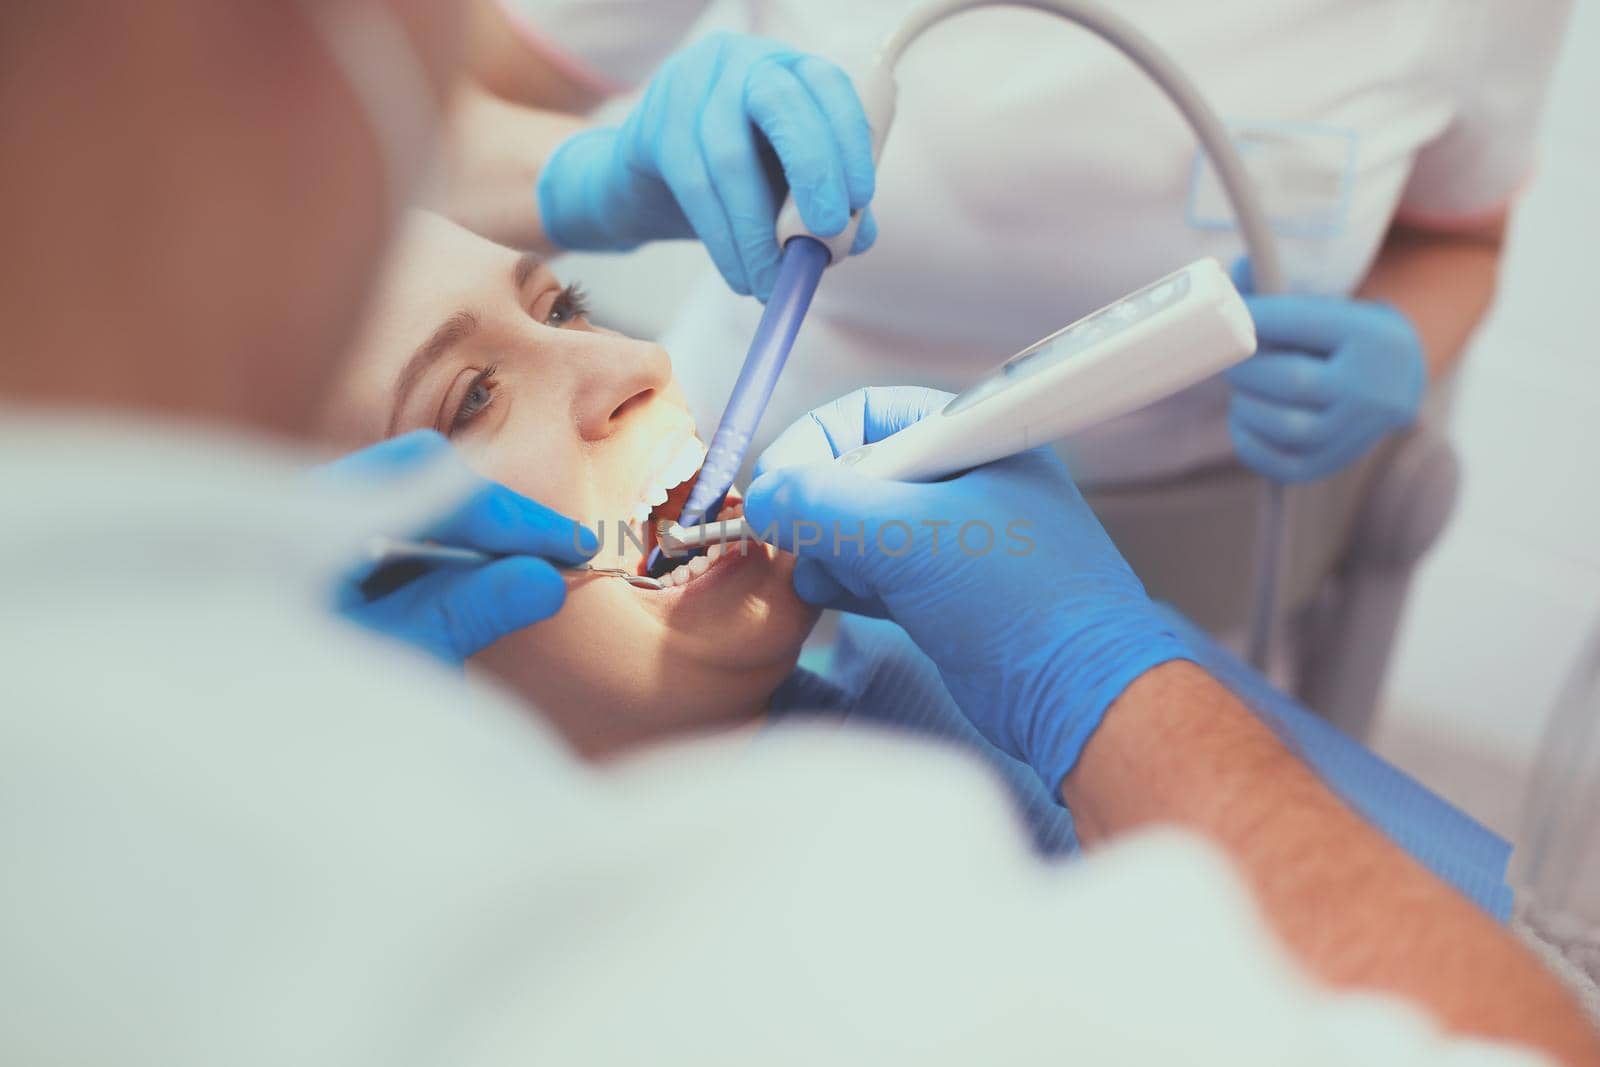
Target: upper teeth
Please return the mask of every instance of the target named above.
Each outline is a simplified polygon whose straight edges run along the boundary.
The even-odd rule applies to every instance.
[[[633,514],[641,521],[647,520],[650,509],[666,501],[669,490],[690,479],[700,468],[706,456],[706,447],[696,438],[690,437],[685,439],[658,469],[653,481],[641,491],[640,504],[635,506]]]

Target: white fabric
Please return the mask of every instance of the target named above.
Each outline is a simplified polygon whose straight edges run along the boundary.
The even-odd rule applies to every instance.
[[[882,236],[871,254],[829,272],[763,429],[774,434],[808,408],[859,385],[909,382],[959,389],[1006,356],[1074,319],[1202,255],[1229,262],[1242,251],[1226,205],[1186,126],[1159,92],[1119,54],[1084,31],[1035,11],[1004,8],[965,14],[914,44],[899,70],[899,114],[885,150],[876,205]],[[1390,0],[1142,1],[1112,5],[1174,55],[1238,135],[1278,228],[1289,277],[1297,290],[1348,294],[1364,277],[1399,206],[1427,224],[1443,225],[1504,207],[1531,166],[1532,130],[1571,0]],[[1081,481],[1114,482],[1178,473],[1229,456],[1224,388],[1215,381],[1079,438],[1070,453]],[[630,50],[631,66],[613,74],[637,83],[674,47],[686,15],[707,5],[695,0],[655,0],[650,18],[620,0],[505,0],[577,56]],[[701,420],[715,425],[760,311],[711,278],[707,277],[667,340]],[[736,6],[752,30],[848,61],[877,45],[916,0],[747,0]]]
[[[1441,1040],[1412,1012],[1388,1001],[1321,994],[1288,968],[1223,864],[1197,842],[1169,835],[1137,840],[1066,870],[1032,861],[992,783],[952,758],[855,733],[794,731],[739,749],[709,743],[601,775],[581,770],[526,712],[435,665],[346,628],[325,614],[323,583],[333,561],[372,530],[412,523],[460,488],[442,480],[335,503],[304,486],[286,457],[202,435],[151,437],[126,428],[61,428],[13,416],[0,422],[0,589],[6,694],[0,724],[0,1063],[183,1067],[595,1064],[977,1063],[1508,1064],[1533,1062],[1509,1050]]]
[[[609,0],[602,4],[566,3],[559,6],[526,3],[522,0],[498,0],[510,24],[531,48],[544,52],[554,49],[551,55],[566,73],[577,78],[586,86],[602,93],[638,84],[661,60],[664,48],[685,38],[708,8],[708,0]],[[648,31],[637,34],[620,29],[638,25]]]

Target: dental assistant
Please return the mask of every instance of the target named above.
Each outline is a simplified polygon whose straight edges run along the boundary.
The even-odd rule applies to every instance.
[[[1112,490],[1198,476],[1239,464],[1281,482],[1361,476],[1361,461],[1388,435],[1413,423],[1425,399],[1445,381],[1491,302],[1509,211],[1534,164],[1534,130],[1570,1],[1418,0],[1361,5],[1325,0],[1209,4],[1148,0],[1116,9],[1173,54],[1233,130],[1277,232],[1292,296],[1251,297],[1262,351],[1230,374],[1075,438],[1063,450],[1076,479],[1090,489]],[[899,110],[880,169],[875,209],[890,238],[871,255],[838,267],[818,293],[769,415],[772,429],[846,388],[898,380],[960,389],[1000,357],[1186,262],[1207,254],[1232,263],[1242,247],[1215,176],[1172,107],[1126,59],[1083,30],[1033,10],[999,8],[968,13],[927,33],[898,66]],[[486,85],[525,104],[580,110],[641,85],[669,50],[702,32],[707,0],[501,0],[499,33],[482,30],[478,67]],[[748,0],[715,8],[724,21],[841,60],[861,61],[905,15],[915,0]],[[664,340],[677,357],[701,419],[716,419],[760,310],[708,276]],[[1222,588],[1245,589],[1249,559],[1231,547],[1253,536],[1252,518],[1241,514],[1238,536],[1211,539],[1230,548],[1216,559],[1196,559],[1185,528],[1145,529],[1134,540],[1157,581],[1198,568],[1240,572]],[[1141,522],[1090,493],[1112,525]],[[558,189],[567,181],[557,165],[543,182]],[[717,259],[723,278],[739,291],[738,276]],[[570,248],[601,247],[573,233]]]
[[[794,735],[755,751],[704,746],[601,772],[578,764],[524,708],[439,664],[462,650],[378,618],[374,636],[336,617],[329,586],[374,530],[480,538],[529,557],[558,555],[572,525],[466,474],[433,438],[413,438],[308,479],[304,440],[358,320],[405,196],[427,164],[428,114],[381,104],[439,98],[453,82],[457,10],[436,0],[132,5],[0,5],[0,316],[10,331],[0,370],[0,589],[6,699],[0,702],[0,1063],[377,1066],[561,1063],[1123,1063],[1596,1064],[1600,1051],[1576,1004],[1510,937],[1344,810],[1176,644],[1056,463],[1031,454],[936,485],[884,490],[809,464],[927,413],[928,393],[821,409],[769,456],[750,503],[765,520],[1037,514],[1041,551],[1065,562],[1046,576],[995,558],[975,568],[926,570],[924,553],[855,564],[808,558],[805,595],[897,616],[936,662],[976,726],[1028,762],[1110,847],[1072,869],[1042,866],[1025,849],[991,787],[958,761],[851,733]],[[975,624],[957,635],[938,622],[955,608]],[[500,616],[468,641],[521,621]],[[1190,833],[1137,833],[1162,822]]]

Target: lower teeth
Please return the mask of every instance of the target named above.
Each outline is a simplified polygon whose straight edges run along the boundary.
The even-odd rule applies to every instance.
[[[730,546],[725,544],[709,545],[704,554],[691,558],[667,574],[662,580],[668,588],[686,585],[695,580],[708,571],[714,563],[730,550]],[[738,546],[733,546],[734,551],[738,551]]]

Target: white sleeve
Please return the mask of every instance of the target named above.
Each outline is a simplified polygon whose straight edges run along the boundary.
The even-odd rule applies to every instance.
[[[1033,859],[996,785],[972,762],[847,730],[831,733],[795,731],[758,751],[681,753],[625,774],[616,784],[610,844],[592,844],[592,863],[566,869],[568,890],[582,905],[559,943],[539,945],[504,992],[503,1010],[450,1059],[483,1067],[529,1062],[991,1065],[1066,1062],[1161,1065],[1191,1063],[1345,1065],[1529,1065],[1540,1060],[1522,1051],[1445,1038],[1411,1008],[1389,999],[1323,992],[1296,972],[1255,913],[1247,893],[1217,853],[1193,838],[1168,832],[1135,839],[1075,864],[1047,865]]]
[[[1464,47],[1455,71],[1455,114],[1444,132],[1420,152],[1398,208],[1399,221],[1428,228],[1459,228],[1496,219],[1508,209],[1534,169],[1537,130],[1550,75],[1560,49],[1571,8],[1571,0],[1479,0],[1474,4],[1459,4],[1450,15],[1466,23],[1460,29]]]
[[[150,668],[149,642],[105,642],[94,672],[69,677],[31,666],[52,661],[24,639],[11,678],[29,698],[0,702],[0,998],[0,1062],[334,1067],[519,1067],[526,1064],[983,1064],[1063,1062],[1395,1065],[1532,1063],[1514,1052],[1446,1040],[1397,1003],[1319,993],[1285,962],[1220,859],[1192,840],[1166,835],[1131,842],[1071,866],[1044,866],[1031,856],[996,785],[964,759],[853,731],[792,731],[755,745],[704,743],[599,776],[578,770],[533,723],[415,658],[381,662],[378,647],[313,622],[274,628],[254,605],[232,617],[193,619],[163,638],[190,643],[218,626],[244,654],[199,656],[190,672]]]
[[[705,13],[712,0],[498,0],[509,23],[531,48],[543,55],[581,85],[609,97],[643,84]]]

